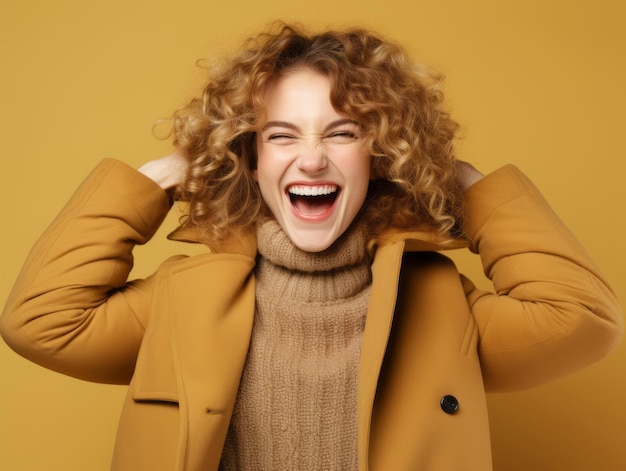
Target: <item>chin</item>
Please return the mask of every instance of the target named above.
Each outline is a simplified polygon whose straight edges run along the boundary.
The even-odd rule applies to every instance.
[[[292,241],[296,247],[303,251],[311,253],[317,253],[322,252],[330,247],[334,242],[334,240],[330,242],[310,241],[293,241]]]
[[[322,252],[331,247],[334,243],[341,235],[335,235],[326,233],[324,234],[315,233],[309,234],[296,234],[287,232],[288,237],[297,248],[305,252],[316,253]]]

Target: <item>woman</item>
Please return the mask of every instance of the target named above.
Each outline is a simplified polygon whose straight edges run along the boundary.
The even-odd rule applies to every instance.
[[[95,169],[33,249],[8,301],[2,319],[2,334],[11,347],[22,355],[49,368],[90,381],[130,384],[120,422],[112,468],[117,470],[296,469],[424,470],[491,469],[485,391],[507,391],[538,385],[597,361],[615,347],[623,332],[622,313],[614,295],[591,260],[526,177],[510,165],[485,177],[453,155],[457,126],[444,109],[437,79],[411,63],[401,48],[361,29],[309,35],[285,25],[249,40],[238,53],[213,69],[203,93],[174,115],[174,153],[135,170],[118,161],[106,160]],[[207,254],[169,259],[149,278],[127,282],[134,244],[147,243],[168,211],[172,196],[188,203],[188,217],[171,239],[206,244]],[[498,294],[477,290],[439,251],[467,246],[479,254]]]

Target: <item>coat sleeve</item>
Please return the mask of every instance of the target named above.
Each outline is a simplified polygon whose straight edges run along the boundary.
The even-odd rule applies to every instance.
[[[126,282],[133,263],[132,250],[136,244],[145,243],[154,233],[169,210],[169,198],[155,183],[127,165],[114,160],[105,160],[96,167],[33,247],[9,297],[0,320],[0,332],[10,347],[29,360],[56,371],[86,380],[111,383],[126,383],[130,380],[148,316],[152,278]]]
[[[503,391],[532,387],[569,373],[595,362],[613,350],[623,335],[624,326],[623,313],[615,295],[589,256],[552,210],[534,185],[515,167],[507,166],[491,174],[470,188],[466,193],[467,217],[465,230],[471,242],[471,249],[480,254],[485,274],[493,281],[495,294],[479,290],[463,277],[467,298],[479,332],[479,354],[487,391]]]

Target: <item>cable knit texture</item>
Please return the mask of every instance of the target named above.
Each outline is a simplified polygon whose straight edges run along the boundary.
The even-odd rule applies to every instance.
[[[365,233],[357,226],[350,229],[332,246],[322,253],[307,253],[296,248],[275,221],[270,219],[260,224],[258,229],[259,259],[256,271],[257,281],[256,295],[257,307],[251,343],[220,465],[220,470],[358,470],[356,414],[357,380],[360,349],[371,285],[370,261],[367,256]]]

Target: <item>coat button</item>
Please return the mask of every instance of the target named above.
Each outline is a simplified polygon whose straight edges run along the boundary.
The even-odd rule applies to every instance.
[[[452,395],[446,395],[441,398],[440,405],[443,411],[448,414],[453,414],[457,412],[459,408],[459,403],[456,397]]]

